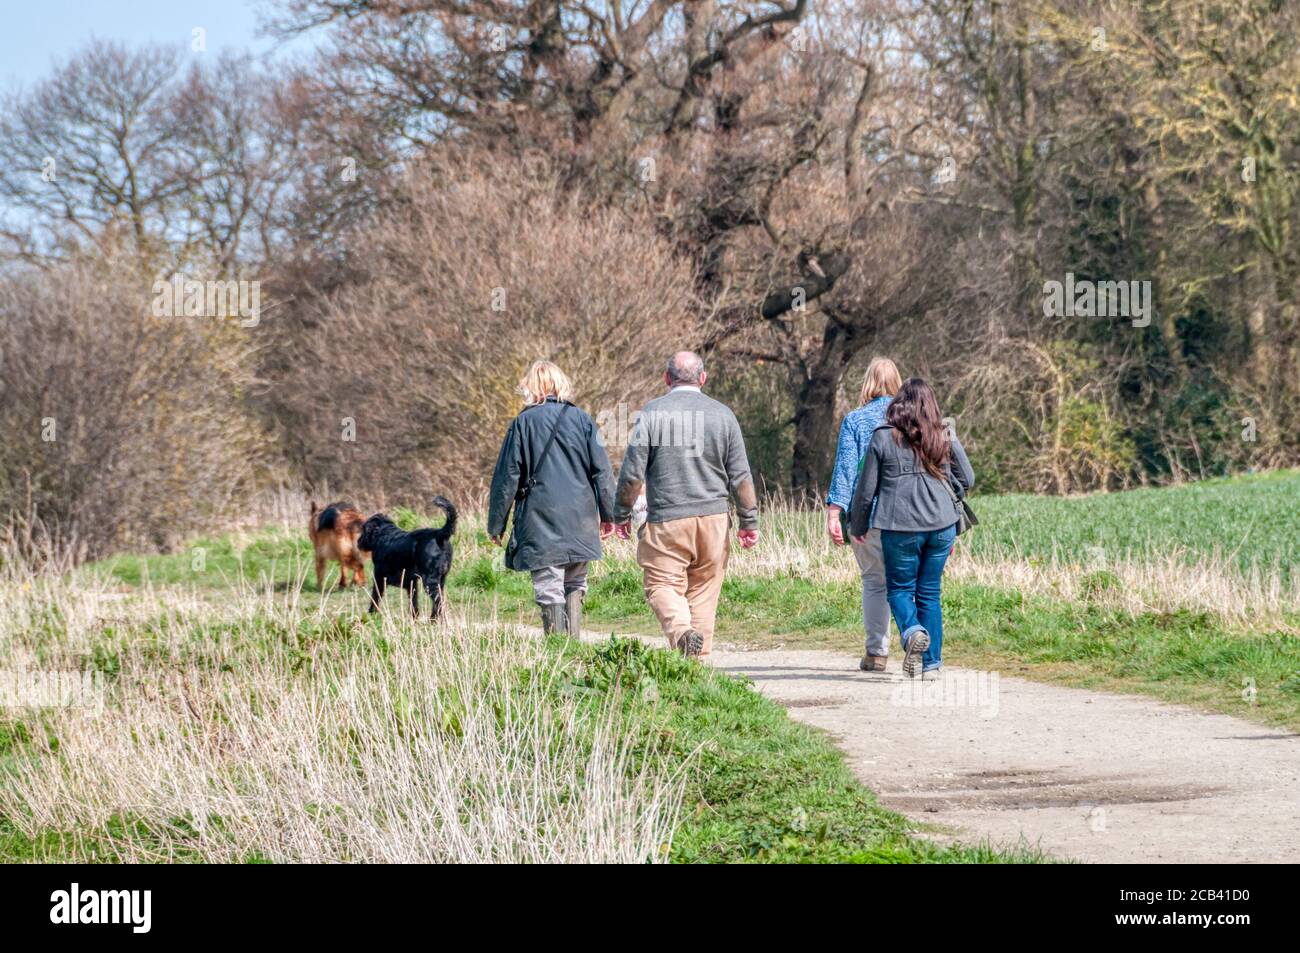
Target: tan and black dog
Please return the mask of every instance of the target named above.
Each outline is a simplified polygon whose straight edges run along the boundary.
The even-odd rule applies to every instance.
[[[311,515],[308,529],[314,552],[317,588],[322,589],[326,561],[337,560],[341,567],[340,587],[347,588],[350,581],[365,586],[365,561],[369,555],[357,545],[365,519],[364,515],[351,504],[343,501],[331,503],[322,509],[313,501],[311,505]]]

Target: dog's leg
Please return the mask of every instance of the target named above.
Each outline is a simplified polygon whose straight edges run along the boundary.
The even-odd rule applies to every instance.
[[[354,558],[353,573],[355,584],[361,587],[365,586],[365,568],[363,559]]]
[[[430,599],[430,622],[436,621],[441,617],[443,598],[443,591],[441,586],[437,584],[432,585],[426,584],[426,590]]]
[[[315,555],[315,574],[317,589],[323,591],[323,579],[325,560],[319,555]]]
[[[350,581],[346,561],[340,558],[340,588],[346,590]]]
[[[374,577],[371,593],[371,606],[369,611],[372,613],[376,612],[380,607],[386,584],[383,576],[376,574]]]
[[[412,619],[418,621],[419,617],[419,609],[418,586],[414,580],[410,580],[407,584],[410,600]]]

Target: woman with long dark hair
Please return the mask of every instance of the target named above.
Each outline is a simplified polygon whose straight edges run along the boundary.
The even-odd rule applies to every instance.
[[[974,474],[964,449],[945,424],[932,388],[920,377],[905,381],[887,410],[884,426],[876,430],[869,446],[851,505],[851,537],[861,543],[870,528],[880,529],[888,601],[899,631],[904,653],[903,671],[909,678],[916,676],[919,661],[923,680],[938,679],[941,670],[943,630],[940,598],[942,574],[956,537],[959,500],[974,486]]]

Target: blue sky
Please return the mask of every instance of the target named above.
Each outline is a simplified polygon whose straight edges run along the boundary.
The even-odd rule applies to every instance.
[[[258,35],[259,15],[275,8],[266,0],[0,0],[0,88],[11,91],[17,83],[28,88],[49,73],[53,62],[65,60],[93,37],[127,42],[131,44],[172,43],[189,50],[193,28],[204,28],[208,52],[224,50],[266,52],[275,48],[275,41]]]

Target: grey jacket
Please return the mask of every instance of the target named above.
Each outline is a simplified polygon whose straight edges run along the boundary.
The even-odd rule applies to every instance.
[[[850,508],[850,533],[855,536],[864,536],[869,528],[916,532],[944,529],[958,520],[957,505],[941,482],[926,471],[909,445],[896,441],[894,428],[885,426],[875,430],[866,454]],[[966,453],[958,440],[953,435],[951,460],[944,468],[957,493],[964,496],[975,484],[974,474]]]
[[[598,523],[612,521],[613,487],[612,467],[592,418],[578,407],[548,398],[544,403],[526,408],[512,422],[503,441],[491,483],[487,529],[490,536],[502,536],[510,513],[514,511],[512,538],[516,546],[508,551],[508,569],[530,570],[602,558]],[[559,431],[540,468],[537,463],[558,421]],[[531,476],[536,481],[523,500],[518,497]]]
[[[621,467],[616,495],[615,522],[627,522],[643,483],[646,487],[648,521],[658,523],[691,516],[703,516],[729,512],[729,497],[734,497],[740,529],[757,529],[757,502],[741,430],[731,409],[694,388],[678,387],[646,404],[635,426]]]

